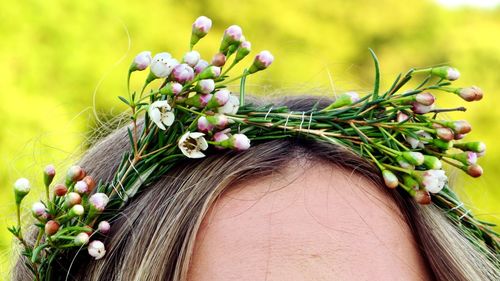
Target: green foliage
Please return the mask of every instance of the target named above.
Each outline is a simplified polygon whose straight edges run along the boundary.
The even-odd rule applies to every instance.
[[[496,107],[498,81],[496,69],[500,69],[500,38],[496,35],[500,27],[500,10],[445,9],[430,1],[404,1],[388,0],[378,1],[376,6],[369,0],[346,1],[307,0],[271,1],[156,1],[150,0],[124,3],[120,1],[5,1],[0,4],[2,19],[0,23],[0,60],[4,64],[0,71],[0,108],[2,125],[0,129],[0,177],[3,219],[0,225],[0,246],[2,250],[0,274],[8,275],[11,237],[6,227],[16,220],[10,186],[21,175],[34,179],[39,177],[38,187],[25,200],[30,203],[43,196],[42,176],[33,173],[48,164],[74,161],[82,150],[81,143],[91,142],[90,128],[100,125],[92,110],[93,106],[104,121],[127,106],[116,99],[117,95],[126,95],[125,73],[133,56],[147,47],[153,52],[168,51],[178,58],[189,46],[189,25],[198,15],[205,14],[217,22],[212,32],[218,34],[228,25],[235,23],[241,25],[256,51],[265,47],[273,52],[277,60],[265,74],[249,78],[246,82],[248,94],[269,94],[270,88],[286,94],[298,92],[330,94],[334,91],[355,90],[364,93],[372,92],[374,67],[367,48],[372,48],[379,58],[382,77],[393,77],[410,66],[426,66],[444,63],[458,68],[464,77],[455,84],[465,86],[476,83],[485,91],[485,102],[467,104],[468,111],[464,113],[450,113],[450,117],[467,119],[474,127],[474,139],[484,140],[488,146],[487,158],[479,160],[486,172],[481,180],[470,180],[457,173],[455,188],[464,188],[462,198],[479,207],[474,213],[481,219],[500,222],[498,218],[485,215],[498,212],[500,191],[495,188],[500,178],[500,148],[496,143],[500,114]],[[198,48],[205,57],[218,48],[219,38],[210,35]],[[452,107],[458,105],[456,97],[443,93],[438,96],[441,106]],[[392,82],[381,79],[380,89],[389,89]],[[244,71],[235,66],[235,73]],[[129,39],[132,46],[127,54]],[[232,89],[239,90],[236,82]],[[335,87],[330,87],[330,77]]]

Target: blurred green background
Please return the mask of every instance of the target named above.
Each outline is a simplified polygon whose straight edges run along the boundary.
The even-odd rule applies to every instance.
[[[371,90],[373,70],[368,48],[373,48],[381,61],[383,85],[387,88],[397,74],[410,68],[445,63],[453,65],[461,71],[462,77],[457,84],[463,86],[478,85],[485,91],[483,102],[467,104],[468,112],[450,115],[450,117],[468,120],[474,126],[472,138],[485,141],[488,146],[488,156],[480,161],[486,171],[483,178],[472,180],[456,172],[455,186],[461,190],[462,198],[471,205],[477,216],[499,223],[500,193],[496,183],[500,180],[500,148],[497,144],[500,128],[499,92],[500,80],[500,8],[469,6],[448,7],[437,1],[362,0],[350,1],[325,0],[249,1],[116,1],[24,0],[20,1],[3,1],[0,5],[0,63],[0,153],[0,278],[6,276],[10,271],[12,240],[5,228],[15,222],[14,203],[11,192],[12,183],[21,176],[30,178],[36,188],[27,198],[26,210],[41,194],[41,170],[47,163],[55,163],[60,172],[79,157],[92,136],[91,132],[96,126],[96,115],[105,121],[123,110],[116,96],[126,94],[125,78],[129,63],[138,52],[146,49],[155,52],[167,51],[179,58],[188,48],[191,24],[199,14],[212,18],[214,25],[210,34],[200,43],[198,50],[208,59],[217,50],[223,30],[232,23],[242,26],[247,40],[252,41],[254,53],[262,49],[270,49],[277,59],[269,70],[248,78],[248,91],[257,94],[320,93],[330,95],[335,91],[353,90],[365,93]],[[439,93],[440,106],[452,107],[462,105],[462,101],[454,96]],[[141,80],[137,76],[133,86],[138,86]]]

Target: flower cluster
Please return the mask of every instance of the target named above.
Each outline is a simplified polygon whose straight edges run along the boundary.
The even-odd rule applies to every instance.
[[[269,67],[274,59],[270,51],[260,51],[240,76],[230,77],[228,73],[248,56],[251,50],[251,43],[245,39],[241,28],[234,24],[224,31],[219,50],[206,60],[193,47],[210,32],[212,21],[203,15],[192,24],[190,49],[178,60],[165,51],[154,55],[149,51],[140,52],[133,60],[128,73],[128,97],[118,96],[130,109],[132,123],[127,129],[131,149],[124,152],[115,175],[111,181],[97,184],[81,167],[73,166],[68,170],[65,182],[50,187],[55,175],[54,166],[48,166],[44,171],[46,200],[34,203],[31,210],[40,231],[35,245],[30,245],[24,240],[21,230],[20,204],[30,190],[29,180],[22,178],[15,182],[14,189],[18,215],[18,225],[9,229],[23,245],[25,256],[30,257],[28,264],[37,280],[52,280],[49,269],[56,254],[76,248],[86,247],[89,254],[97,260],[107,253],[102,239],[110,230],[109,219],[124,206],[139,191],[166,173],[181,160],[201,158],[228,149],[236,151],[248,150],[253,142],[294,137],[307,138],[342,146],[364,158],[380,169],[381,178],[389,189],[399,188],[421,204],[433,203],[445,210],[446,216],[466,233],[472,233],[469,238],[492,249],[500,250],[496,233],[466,210],[449,187],[444,164],[458,168],[473,177],[481,176],[483,171],[476,161],[485,154],[485,146],[483,142],[462,140],[471,132],[471,125],[466,121],[443,120],[438,118],[441,112],[464,111],[464,107],[452,108],[438,108],[435,103],[437,91],[454,94],[468,102],[481,100],[484,93],[477,87],[452,87],[450,83],[460,77],[458,70],[447,66],[413,69],[398,77],[387,91],[381,93],[379,62],[372,51],[375,67],[375,84],[372,92],[364,97],[352,91],[341,94],[329,105],[321,109],[315,107],[303,112],[294,112],[285,106],[257,106],[244,104],[245,82],[248,76]],[[149,69],[141,91],[130,91],[131,74]],[[230,92],[227,84],[240,80],[239,97]],[[408,82],[420,75],[426,76],[416,87],[410,87]],[[139,127],[139,119],[144,121]]]
[[[204,60],[198,51],[192,49],[201,38],[205,37],[211,28],[212,22],[209,18],[201,16],[192,24],[191,49],[179,61],[166,52],[159,53],[152,57],[149,51],[140,52],[133,61],[130,68],[130,72],[146,70],[149,66],[150,71],[144,88],[156,79],[164,79],[161,87],[147,95],[153,102],[146,106],[150,120],[161,130],[166,130],[174,123],[176,116],[175,109],[196,111],[198,115],[195,126],[178,138],[178,147],[183,154],[190,158],[200,158],[206,156],[202,151],[206,150],[210,144],[217,148],[227,148],[237,150],[246,150],[249,146],[250,140],[242,133],[232,134],[228,126],[233,120],[228,118],[227,115],[235,115],[238,111],[240,104],[239,98],[231,94],[227,87],[226,73],[247,56],[251,50],[251,43],[245,39],[242,29],[238,25],[233,25],[227,28],[223,35],[219,50],[210,60]],[[238,79],[265,69],[270,66],[274,59],[273,55],[268,51],[263,51],[256,55],[252,63]],[[230,65],[226,65],[231,56],[235,57]],[[133,105],[134,99],[126,102]],[[138,99],[143,100],[143,92]]]

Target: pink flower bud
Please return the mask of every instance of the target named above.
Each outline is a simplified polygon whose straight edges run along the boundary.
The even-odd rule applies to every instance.
[[[240,151],[245,150],[247,150],[250,146],[250,141],[246,135],[242,134],[235,134],[231,136],[232,144],[233,144],[233,148]]]
[[[220,131],[214,134],[213,139],[216,142],[221,142],[229,140],[229,135],[226,133],[230,130],[225,129],[227,130],[221,131]],[[216,149],[224,149],[224,147],[220,146],[215,146]]]
[[[477,159],[478,157],[477,153],[470,151],[466,151],[464,152],[450,155],[452,158],[456,160],[461,162],[466,165],[472,165],[477,163]]]
[[[437,128],[436,131],[436,135],[441,139],[447,141],[449,141],[453,140],[455,136],[452,130],[449,128],[441,127],[443,128]]]
[[[87,185],[83,180],[76,182],[76,183],[74,187],[75,191],[80,194],[84,194],[89,192],[89,190]]]
[[[455,140],[459,140],[463,139],[466,135],[467,134],[455,134],[453,139]]]
[[[425,114],[429,112],[434,109],[434,104],[427,106],[417,102],[412,102],[412,111],[416,113],[417,114]]]
[[[205,116],[201,116],[198,120],[197,126],[198,130],[198,131],[202,132],[207,133],[211,131],[215,128],[215,125],[211,124]]]
[[[44,204],[40,202],[37,202],[32,205],[32,210],[33,216],[38,217],[40,217],[46,214],[46,206]]]
[[[407,121],[409,118],[410,117],[406,114],[402,112],[398,112],[397,117],[397,122],[399,123]]]
[[[192,26],[192,33],[195,34],[198,38],[202,38],[203,37],[208,33],[212,26],[212,20],[205,16],[199,16],[195,21]]]
[[[105,221],[101,221],[98,225],[98,231],[103,234],[107,234],[110,230],[110,226],[109,222]]]
[[[261,51],[255,58],[253,63],[249,69],[249,73],[254,73],[261,70],[265,69],[271,65],[274,60],[273,56],[269,51],[265,50],[266,51]]]
[[[399,181],[395,174],[389,170],[383,170],[382,173],[385,184],[388,188],[394,189],[395,188],[399,185]]]
[[[226,57],[223,53],[219,52],[220,53],[215,54],[212,59],[212,65],[220,67],[224,66],[226,62]]]
[[[182,84],[175,82],[170,82],[160,89],[160,94],[165,95],[177,95],[181,93],[183,89],[183,88]]]
[[[225,105],[228,101],[230,97],[230,92],[229,90],[224,88],[217,91],[214,96],[218,104],[221,106]]]
[[[73,166],[69,168],[67,173],[66,180],[69,182],[76,182],[81,180],[85,177],[86,173],[80,166]]]
[[[207,67],[202,71],[198,74],[199,79],[212,79],[216,78],[220,76],[221,71],[220,67],[214,66],[210,66],[208,67]]]
[[[77,204],[80,204],[82,199],[80,195],[77,193],[75,192],[71,192],[67,194],[65,199],[65,203],[67,207],[71,207]]]
[[[483,94],[482,90],[479,87],[475,86],[470,86],[472,87],[465,88],[461,88],[457,89],[456,93],[463,99],[466,101],[478,101],[482,99],[483,98]]]
[[[482,142],[466,142],[464,143],[457,143],[456,142],[455,147],[460,149],[474,152],[479,153],[484,153],[486,149],[486,145]]]
[[[414,198],[416,202],[423,205],[427,205],[431,203],[431,197],[429,192],[424,190],[417,190],[415,193]]]
[[[53,165],[49,165],[45,167],[44,172],[44,183],[47,188],[52,182],[53,178],[54,178],[56,173],[55,169]]]
[[[210,94],[215,88],[215,84],[214,80],[210,79],[202,79],[204,80],[200,80],[195,87],[195,91],[196,91],[203,94]]]
[[[91,206],[95,208],[97,210],[102,212],[105,208],[107,204],[109,201],[109,199],[107,195],[103,193],[95,193],[89,198],[89,202]]]
[[[58,232],[59,227],[59,223],[53,220],[49,220],[45,225],[45,232],[47,236],[51,236]]]
[[[96,260],[100,259],[104,256],[106,252],[104,244],[100,241],[99,240],[95,240],[89,243],[88,250],[89,255],[95,258]]]
[[[199,74],[201,72],[210,65],[209,64],[209,63],[204,60],[200,59],[199,61],[194,68],[195,74]]]
[[[251,43],[248,41],[243,41],[240,45],[237,51],[235,59],[235,62],[238,62],[248,55],[251,51]]]
[[[74,242],[77,245],[81,246],[87,244],[89,240],[89,235],[87,233],[83,232],[81,232],[75,237]]]
[[[61,197],[59,196],[63,196],[67,193],[67,189],[68,190],[66,186],[62,184],[56,184],[54,188],[54,193],[55,195]]]
[[[145,69],[151,64],[152,60],[152,56],[150,51],[142,51],[144,52],[140,52],[134,59],[130,67],[130,70],[128,71],[137,71],[135,70],[141,71]]]
[[[195,67],[199,61],[200,59],[200,54],[196,51],[190,51],[184,55],[183,61],[187,64],[192,67]]]
[[[474,165],[467,166],[466,169],[466,173],[475,178],[479,177],[483,174],[483,170],[482,167],[476,164],[472,164]]]
[[[241,27],[240,27],[237,25],[232,25],[226,29],[224,33],[224,40],[228,40],[230,42],[239,42],[243,34]]]
[[[173,79],[182,84],[188,81],[191,81],[194,77],[194,70],[187,64],[180,64],[176,66],[175,66],[173,70],[172,71],[172,75]]]
[[[432,94],[427,92],[423,92],[416,95],[415,96],[415,100],[419,103],[426,106],[429,106],[435,103],[435,98]]]

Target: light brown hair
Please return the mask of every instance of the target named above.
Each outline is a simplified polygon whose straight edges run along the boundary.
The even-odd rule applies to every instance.
[[[198,229],[207,212],[221,194],[230,186],[250,178],[265,177],[284,168],[289,162],[299,158],[306,158],[312,161],[326,161],[342,169],[359,174],[371,180],[394,200],[401,211],[430,270],[437,280],[500,280],[500,274],[493,254],[485,254],[473,246],[458,229],[451,224],[440,209],[433,205],[421,206],[406,194],[385,187],[376,167],[348,150],[338,146],[301,137],[293,137],[253,144],[249,150],[242,152],[227,151],[211,155],[203,159],[185,159],[138,195],[117,215],[112,223],[112,231],[106,239],[107,253],[103,259],[94,261],[83,250],[71,264],[75,253],[67,257],[62,257],[54,263],[54,270],[71,280],[185,280]],[[87,152],[80,164],[97,180],[109,181],[117,168],[121,155],[129,146],[126,130],[122,128],[100,141]],[[285,105],[295,111],[307,111],[318,101],[321,107],[329,103],[329,99],[302,96],[272,101],[277,105]],[[23,263],[21,257],[13,271],[13,280],[32,280],[32,275]]]

